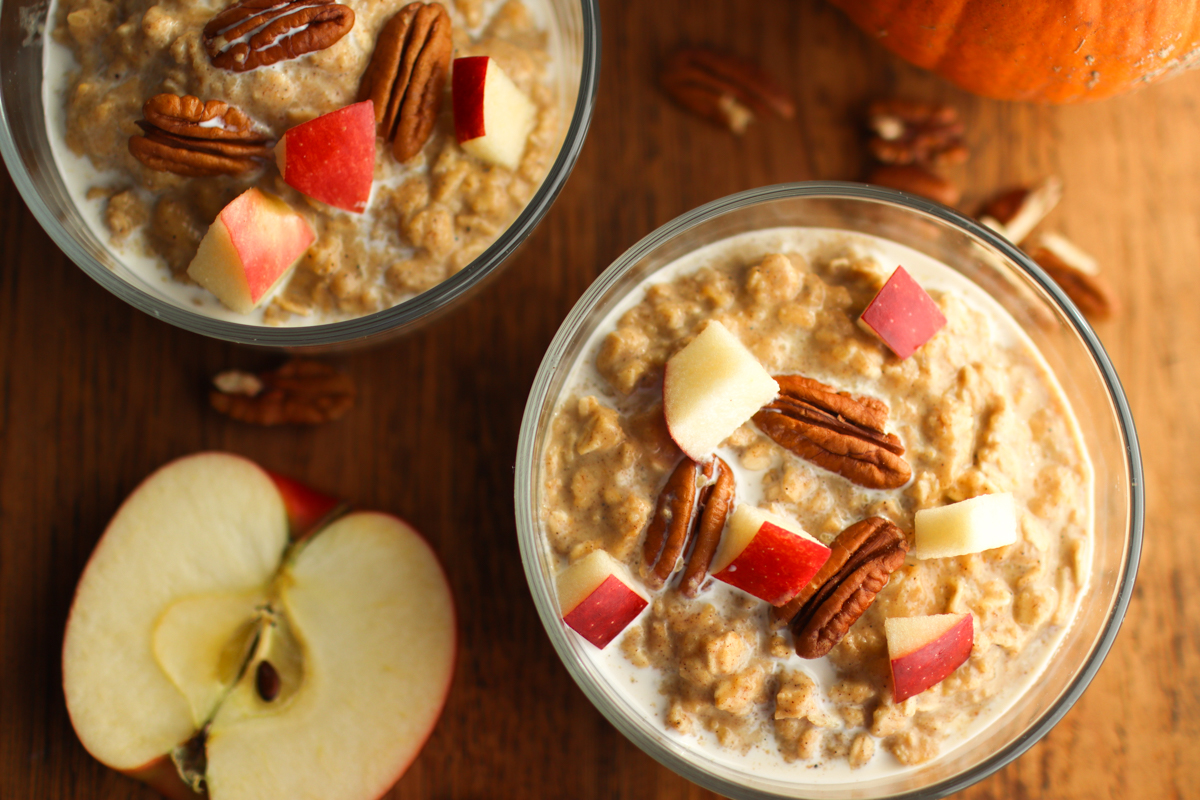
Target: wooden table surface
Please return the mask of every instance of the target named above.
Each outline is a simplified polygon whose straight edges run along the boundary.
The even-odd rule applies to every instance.
[[[370,508],[401,514],[426,534],[444,561],[461,609],[460,656],[446,712],[419,758],[392,792],[396,798],[691,798],[712,796],[661,767],[626,741],[592,708],[557,659],[538,621],[520,566],[513,519],[512,482],[519,418],[541,355],[565,314],[596,275],[634,241],[681,213],[731,192],[781,181],[861,178],[866,168],[860,131],[863,105],[879,95],[946,100],[963,111],[974,156],[958,173],[970,207],[989,191],[1052,173],[1064,178],[1067,197],[1050,222],[1098,256],[1125,305],[1120,317],[1098,329],[1126,387],[1142,440],[1148,496],[1147,533],[1137,589],[1116,645],[1088,691],[1054,731],[1013,764],[961,794],[965,798],[1167,798],[1200,796],[1200,497],[1193,457],[1200,447],[1200,135],[1200,73],[1097,105],[1056,109],[976,99],[891,57],[820,0],[602,1],[603,73],[589,141],[559,201],[502,275],[463,308],[408,338],[334,359],[360,382],[360,402],[340,423],[309,430],[258,429],[231,422],[207,409],[205,383],[222,368],[273,366],[280,356],[205,339],[168,326],[118,301],[71,264],[43,234],[7,176],[0,185],[0,793],[4,800],[151,798],[151,791],[93,761],[72,733],[60,686],[59,647],[73,588],[106,521],[140,479],[171,458],[206,449],[229,449]],[[754,56],[796,94],[798,119],[757,124],[740,140],[667,104],[655,84],[656,67],[682,43],[707,43]]]

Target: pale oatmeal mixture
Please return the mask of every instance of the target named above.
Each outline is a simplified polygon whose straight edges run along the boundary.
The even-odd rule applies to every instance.
[[[491,55],[537,106],[536,122],[516,171],[492,166],[464,153],[456,144],[449,86],[433,134],[419,155],[403,164],[396,162],[389,143],[377,137],[375,188],[365,215],[344,212],[308,198],[286,185],[272,162],[246,176],[190,178],[149,169],[130,155],[128,145],[147,99],[162,92],[223,100],[242,110],[277,139],[288,128],[355,102],[362,76],[374,50],[380,28],[410,0],[340,0],[356,13],[353,28],[329,48],[239,74],[212,66],[200,32],[229,0],[60,0],[52,15],[54,40],[70,49],[80,69],[68,81],[66,95],[66,143],[72,152],[86,156],[105,177],[88,195],[107,199],[103,219],[114,244],[121,247],[134,234],[139,247],[160,258],[177,281],[188,282],[186,270],[208,226],[228,202],[252,185],[279,195],[306,216],[318,237],[284,288],[262,314],[264,323],[280,323],[297,314],[322,320],[357,316],[392,306],[441,282],[480,255],[530,201],[558,150],[561,132],[547,29],[522,0],[440,0],[453,21],[454,56]]]
[[[661,393],[663,364],[711,319],[721,320],[773,374],[801,373],[845,390],[882,399],[890,406],[889,430],[901,437],[914,478],[897,491],[865,490],[786,451],[747,422],[717,451],[736,470],[738,503],[750,502],[793,517],[826,544],[848,525],[872,515],[890,519],[911,538],[915,511],[990,493],[1013,492],[1018,507],[1018,540],[1010,546],[955,558],[916,560],[911,556],[822,664],[797,657],[789,629],[773,630],[766,603],[712,581],[695,601],[682,596],[674,582],[651,596],[651,607],[613,643],[633,666],[654,668],[664,700],[660,723],[689,737],[705,732],[733,753],[763,746],[789,762],[862,766],[886,756],[903,767],[935,758],[998,694],[1035,674],[1069,624],[1088,579],[1092,472],[1071,413],[1045,366],[1023,339],[1004,336],[993,316],[955,291],[930,291],[949,325],[903,362],[855,324],[857,317],[894,268],[846,243],[764,256],[752,246],[669,281],[651,284],[600,343],[590,379],[569,385],[556,411],[543,466],[543,530],[563,566],[601,547],[638,573],[643,535],[664,480],[682,456],[665,431]],[[893,701],[883,619],[887,617],[969,612],[975,619],[975,641],[969,660],[942,683],[899,704]]]

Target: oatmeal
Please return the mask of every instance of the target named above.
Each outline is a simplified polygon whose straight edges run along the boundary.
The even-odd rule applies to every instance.
[[[252,185],[282,198],[308,221],[317,237],[275,296],[249,319],[269,324],[309,324],[353,317],[387,308],[434,286],[462,269],[494,242],[531,199],[557,152],[562,135],[549,29],[537,0],[443,0],[450,22],[454,57],[490,55],[534,106],[532,127],[515,168],[500,167],[468,154],[456,141],[449,83],[427,141],[406,162],[399,161],[391,138],[377,137],[373,188],[365,214],[348,213],[303,195],[285,183],[274,162],[253,151],[254,168],[244,174],[191,177],[148,167],[130,153],[130,140],[144,134],[143,104],[160,94],[224,101],[247,116],[272,145],[287,129],[361,100],[360,85],[384,27],[408,2],[343,2],[353,13],[353,26],[330,46],[245,72],[217,67],[206,50],[204,27],[229,4],[226,0],[121,0],[60,0],[50,12],[53,44],[47,45],[48,123],[53,140],[57,127],[70,153],[56,153],[64,176],[81,206],[91,204],[105,240],[146,279],[182,304],[233,320],[213,299],[189,281],[187,269],[207,228],[225,205]]]
[[[658,724],[721,757],[749,758],[782,776],[835,780],[861,769],[896,770],[930,761],[987,724],[1033,681],[1065,632],[1088,585],[1093,475],[1072,411],[1040,356],[1003,310],[975,286],[944,266],[881,240],[831,231],[781,229],[742,236],[710,246],[651,278],[610,315],[576,365],[556,406],[541,467],[542,526],[550,549],[563,567],[600,548],[627,565],[650,605],[596,660],[627,683],[650,688],[635,694]],[[734,505],[751,504],[799,522],[805,532],[827,545],[854,524],[872,518],[907,542],[894,552],[894,572],[867,608],[823,658],[799,658],[797,640],[770,605],[711,577],[694,593],[681,580],[687,554],[663,588],[644,570],[642,549],[661,491],[683,457],[666,430],[661,389],[665,362],[695,338],[712,319],[734,333],[772,376],[802,375],[886,406],[886,429],[903,443],[903,458],[911,469],[896,488],[865,488],[786,449],[749,420],[715,451],[736,477]],[[884,620],[940,614],[970,614],[975,634],[969,657],[943,681],[899,703],[894,698]],[[916,559],[910,549],[916,512],[987,495],[1012,493],[1017,511],[1016,543],[962,556]],[[948,324],[904,361],[855,321],[901,260],[937,303]]]

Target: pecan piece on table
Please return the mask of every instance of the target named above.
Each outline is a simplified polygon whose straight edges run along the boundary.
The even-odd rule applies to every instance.
[[[790,120],[796,111],[793,100],[769,75],[756,64],[733,54],[702,48],[688,48],[677,52],[669,59],[660,79],[663,90],[677,103],[688,110],[728,128],[736,134],[742,134],[756,115],[774,114]]]
[[[963,140],[965,129],[955,109],[946,105],[893,99],[873,102],[868,110],[868,124],[873,134],[868,143],[869,150],[876,159],[885,164],[916,164],[930,166],[961,163],[967,159],[968,152]]]
[[[893,489],[904,485],[911,477],[911,469],[902,457],[905,449],[897,436],[884,432],[888,414],[888,406],[876,398],[856,397],[801,375],[774,376],[780,388],[779,397],[754,415],[753,421],[771,439],[797,455],[864,487],[875,489]]]
[[[203,42],[213,66],[236,72],[244,72],[328,48],[342,38],[354,26],[355,16],[353,10],[332,0],[242,0],[216,14],[203,29]]]
[[[671,474],[659,496],[655,513],[648,528],[643,548],[643,576],[653,588],[661,587],[671,576],[679,559],[685,552],[690,540],[696,540],[681,581],[681,591],[685,596],[695,597],[704,582],[734,497],[735,485],[732,470],[718,456],[702,466],[686,456]]]
[[[218,374],[213,380],[215,388],[209,396],[211,406],[217,411],[239,421],[264,426],[286,425],[313,425],[335,420],[343,416],[353,405],[357,392],[352,378],[321,362],[297,359],[288,362],[278,369],[257,375],[238,371],[228,371]]]
[[[1030,256],[1059,286],[1086,317],[1100,322],[1110,318],[1118,311],[1119,305],[1116,295],[1105,280],[1099,274],[1095,261],[1062,235],[1046,233],[1040,235],[1029,251]]]
[[[890,521],[877,517],[870,517],[852,525],[840,533],[832,543],[829,559],[803,590],[786,605],[771,610],[775,621],[790,624],[797,654],[804,658],[820,658],[827,654],[872,603],[875,597],[887,584],[891,573],[903,565],[909,545],[905,534]]]
[[[866,179],[867,183],[873,184],[906,192],[930,199],[948,206],[955,206],[961,198],[961,191],[957,185],[945,178],[917,165],[885,165],[876,168]]]
[[[128,145],[130,153],[148,168],[192,177],[241,174],[259,167],[264,160],[270,158],[269,136],[239,109],[219,100],[201,101],[197,97],[160,94],[148,99],[142,108],[145,119],[136,122],[144,134],[131,137]]]
[[[978,214],[980,221],[992,228],[1015,244],[1021,244],[1030,234],[1060,202],[1063,190],[1062,181],[1053,175],[1033,186],[1014,188],[1001,193],[990,200]]]
[[[380,136],[393,143],[394,157],[402,163],[418,153],[430,136],[441,109],[453,49],[451,18],[439,3],[414,2],[404,7],[388,21],[380,33],[370,62],[363,76],[358,95],[359,102],[372,99]]]

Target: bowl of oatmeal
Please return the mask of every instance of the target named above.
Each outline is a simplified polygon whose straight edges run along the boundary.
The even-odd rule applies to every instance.
[[[635,744],[679,774],[725,796],[829,798],[934,797],[960,790],[1017,758],[1061,719],[1094,676],[1113,641],[1130,598],[1141,546],[1144,501],[1136,434],[1121,385],[1096,335],[1061,291],[1020,251],[985,228],[939,205],[886,189],[842,182],[771,186],[724,198],[677,218],[637,243],[604,272],[579,301],[551,344],[532,388],[520,434],[515,495],[518,532],[527,578],[545,628],[570,674],[600,711]],[[676,397],[663,398],[665,365],[717,326],[731,334],[755,368],[777,380],[778,397],[760,410],[744,412],[713,453],[692,463],[672,438],[683,439]],[[793,602],[769,601],[716,565],[742,510],[798,529],[848,566],[819,571]],[[901,693],[889,641],[893,618],[960,619],[974,634],[958,659],[923,691]],[[901,271],[943,322],[902,358],[858,320]],[[1003,545],[934,552],[917,516],[982,500],[1004,499],[1010,536]],[[816,454],[776,431],[774,411],[808,407],[822,452]],[[885,475],[846,465],[844,453],[884,450]],[[695,493],[681,502],[681,470]],[[847,431],[858,451],[833,436]]]
[[[546,213],[570,173],[590,123],[599,63],[599,21],[595,0],[444,0],[438,4],[240,0],[106,2],[102,0],[6,1],[0,6],[1,151],[20,192],[52,239],[91,277],[134,306],[185,329],[232,341],[289,347],[359,342],[410,330],[458,303],[505,262]],[[202,244],[237,199],[271,198],[253,205],[243,232],[231,221],[230,237],[240,257],[253,250],[256,234],[284,216],[274,240],[258,251],[286,252],[260,268],[252,255],[241,257],[253,308],[230,306],[220,281],[211,285],[192,268]],[[486,120],[492,133],[503,130],[504,148],[457,123],[453,77],[458,64],[488,56]],[[368,102],[365,122],[346,134],[322,132],[305,153],[317,177],[302,175],[298,145],[287,149],[287,181],[279,144],[319,118]],[[504,99],[492,101],[497,72],[508,82]],[[369,117],[376,121],[373,156]]]

